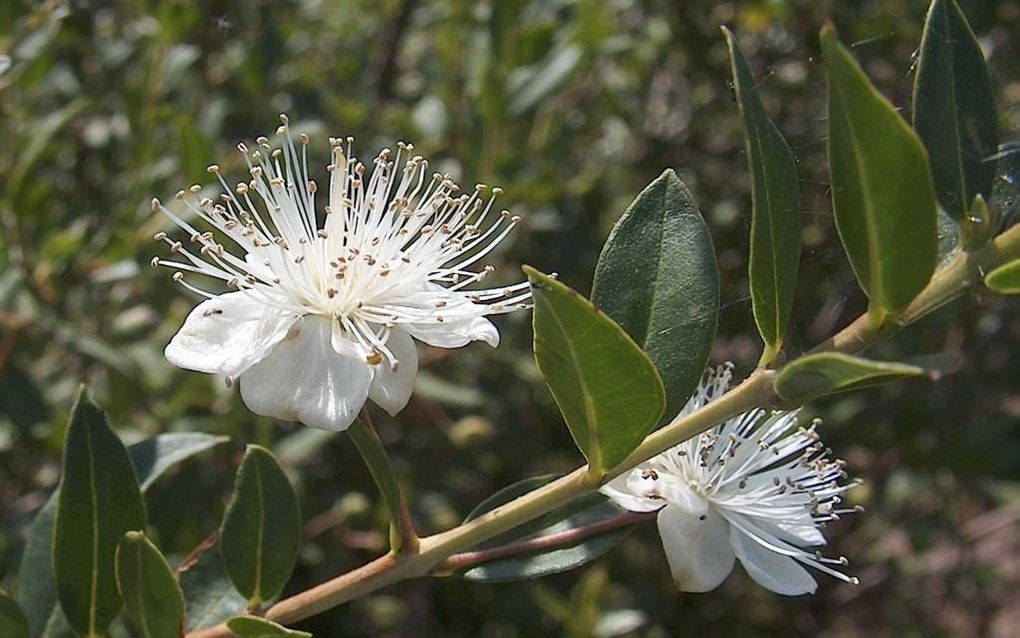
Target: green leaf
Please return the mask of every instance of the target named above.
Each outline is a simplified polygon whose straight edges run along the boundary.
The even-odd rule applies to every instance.
[[[168,564],[160,552],[146,537],[143,532],[127,532],[119,545],[116,556],[117,582],[124,601],[127,615],[144,638],[180,638],[184,620],[184,602],[182,592]]]
[[[1020,294],[1020,260],[1015,260],[1004,265],[997,267],[986,275],[985,280],[985,285],[990,289],[996,292],[1004,294]]]
[[[256,616],[237,616],[227,621],[228,628],[236,635],[242,638],[271,638],[275,637],[290,638],[312,638],[312,634],[307,632],[289,629],[274,622]]]
[[[955,367],[955,358],[950,355],[938,355],[916,358],[908,363],[880,362],[840,353],[829,352],[805,355],[785,366],[778,375],[774,383],[776,394],[785,401],[800,404],[827,395],[877,385],[900,378],[923,376],[938,376],[944,369]]]
[[[29,638],[27,621],[24,614],[19,606],[11,597],[0,589],[0,636],[7,638]]]
[[[542,577],[576,568],[606,553],[630,532],[632,525],[612,526],[598,533],[553,547],[496,559],[469,568],[458,575],[468,580],[482,582],[501,582]],[[493,538],[478,547],[483,550],[537,537],[568,533],[579,528],[611,522],[626,514],[598,492],[594,492],[568,503],[508,532]],[[500,490],[479,504],[466,518],[467,522],[546,484],[555,478],[553,474],[522,480]]]
[[[272,453],[260,446],[249,445],[236,477],[233,495],[227,507],[222,524],[220,544],[226,570],[238,591],[247,599],[251,609],[278,596],[288,581],[296,561],[300,531],[300,518],[297,498],[292,486]]]
[[[711,237],[688,190],[673,170],[667,170],[642,191],[616,224],[605,245],[596,268],[592,294],[593,303],[621,326],[645,351],[660,375],[666,394],[665,420],[676,415],[697,386],[704,370],[715,333],[719,301],[718,275]]]
[[[245,610],[246,601],[236,590],[226,573],[218,542],[214,547],[208,549],[201,553],[194,562],[180,570],[180,584],[185,596],[186,608],[187,630],[191,631],[216,625]]]
[[[991,192],[996,165],[988,159],[996,153],[998,140],[996,108],[988,70],[979,44],[955,0],[933,0],[926,19],[920,47],[914,89],[914,127],[927,148],[938,202],[956,221],[965,219],[972,201],[978,195],[988,198]]]
[[[752,186],[752,218],[749,265],[750,290],[755,321],[766,347],[762,357],[762,364],[768,364],[782,347],[792,306],[799,262],[801,239],[800,200],[796,163],[792,152],[780,132],[769,118],[757,92],[755,81],[732,33],[724,27],[723,31],[730,51],[734,86],[743,121]]]
[[[934,271],[937,255],[936,206],[926,153],[919,139],[888,101],[874,88],[850,54],[836,39],[835,30],[831,24],[822,29],[821,38],[828,78],[828,150],[834,211],[838,232],[858,281],[870,300],[869,314],[874,325],[882,323],[888,314],[904,308],[926,285]]]
[[[120,540],[127,531],[144,529],[146,523],[145,506],[138,484],[134,467],[122,443],[107,423],[105,414],[89,400],[82,387],[75,405],[65,439],[63,471],[53,537],[53,568],[59,601],[71,627],[85,636],[101,635],[121,609],[122,601],[115,580],[115,553]]]
[[[61,621],[63,615],[57,603],[57,595],[53,572],[53,557],[52,553],[54,526],[60,491],[58,487],[39,511],[30,527],[19,572],[17,598],[26,612],[31,636],[42,636],[47,626]],[[160,476],[173,465],[187,458],[228,440],[228,437],[216,436],[198,433],[168,433],[131,445],[128,450],[143,492]]]
[[[534,349],[538,366],[555,399],[578,446],[587,459],[593,476],[598,476],[622,461],[656,425],[663,411],[665,400],[663,385],[653,364],[632,339],[613,321],[580,295],[560,282],[529,267],[524,267],[531,283],[534,304]]]

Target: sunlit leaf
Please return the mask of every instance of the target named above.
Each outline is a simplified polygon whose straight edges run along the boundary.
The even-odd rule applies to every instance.
[[[999,267],[988,273],[985,278],[985,283],[988,288],[996,292],[1004,294],[1020,294],[1020,260],[1015,260]]]
[[[158,549],[140,532],[128,532],[119,545],[116,556],[117,583],[124,601],[126,613],[143,638],[180,638],[184,619],[184,606],[183,595],[171,569]]]
[[[531,283],[534,302],[534,347],[537,363],[579,448],[588,460],[591,471],[597,476],[622,461],[655,426],[663,412],[665,393],[655,367],[634,341],[610,318],[577,293],[558,281],[531,268],[524,267]]]
[[[936,355],[915,358],[908,362],[899,363],[876,361],[841,353],[830,352],[806,355],[795,360],[783,368],[775,380],[774,387],[778,396],[787,401],[799,404],[830,394],[876,385],[901,378],[921,376],[937,376],[956,366],[956,359],[951,355]]]
[[[752,218],[749,265],[749,280],[755,321],[766,346],[761,362],[768,363],[782,347],[792,306],[800,256],[801,228],[798,176],[794,156],[782,135],[769,118],[757,92],[756,82],[731,32],[723,28],[730,52],[734,86],[743,121],[752,187]]]

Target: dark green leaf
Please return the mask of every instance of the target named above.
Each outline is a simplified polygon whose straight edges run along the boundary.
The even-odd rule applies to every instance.
[[[926,153],[919,139],[888,101],[874,88],[850,54],[837,40],[834,28],[830,24],[822,29],[821,38],[828,78],[828,145],[834,213],[839,234],[859,283],[870,300],[869,314],[874,324],[883,322],[888,314],[904,308],[927,285],[935,266],[937,254],[936,207]]]
[[[59,601],[69,624],[78,632],[89,636],[101,634],[121,609],[122,601],[116,585],[114,560],[118,543],[127,531],[144,529],[146,522],[145,507],[132,463],[123,444],[107,424],[105,414],[89,400],[82,387],[75,405],[65,439],[63,471],[53,537],[53,568]]]
[[[659,372],[666,392],[666,407],[662,417],[669,419],[676,415],[697,386],[703,373],[716,328],[719,294],[718,277],[711,237],[688,190],[672,170],[667,170],[642,191],[616,224],[605,245],[596,268],[592,296],[594,304],[620,325],[644,350]]]
[[[218,544],[202,552],[194,562],[180,571],[180,583],[185,595],[187,626],[188,631],[214,626],[245,610],[246,601],[236,590],[226,573]]]
[[[221,529],[221,549],[226,570],[236,588],[248,601],[251,608],[278,596],[287,582],[295,564],[299,544],[300,520],[297,498],[292,486],[272,453],[260,446],[250,445],[238,471],[232,497],[227,507]]]
[[[951,355],[938,355],[930,357],[917,358],[910,362],[899,363],[875,361],[840,353],[831,352],[806,355],[790,363],[781,370],[773,385],[778,396],[787,401],[800,404],[825,395],[876,385],[901,378],[919,376],[935,376],[948,367],[952,367],[955,360]]]
[[[143,532],[128,532],[121,541],[116,554],[117,582],[125,604],[126,613],[143,638],[180,638],[184,620],[184,607],[183,594],[168,564],[160,552],[146,537]]]
[[[489,561],[470,568],[458,575],[469,580],[483,582],[498,582],[536,578],[576,568],[604,554],[626,536],[632,526],[620,525],[553,547]],[[481,544],[480,549],[492,548],[531,538],[571,532],[579,528],[608,523],[627,515],[598,492],[588,494],[510,531]],[[546,484],[556,477],[550,475],[522,480],[500,490],[478,505],[467,517],[466,522]]]
[[[996,164],[988,159],[996,153],[998,141],[996,108],[989,75],[982,51],[961,10],[954,0],[933,0],[928,13],[920,47],[914,89],[914,127],[926,146],[929,155],[937,199],[950,216],[957,220],[964,220],[975,196],[990,197]]]
[[[1020,260],[1016,260],[994,269],[985,276],[985,283],[988,288],[996,292],[1004,294],[1020,294]]]
[[[534,304],[534,347],[537,363],[563,415],[577,445],[588,460],[592,472],[597,476],[621,462],[655,426],[663,412],[665,397],[663,386],[655,367],[634,341],[619,326],[580,295],[563,284],[529,267],[524,268],[531,282]]]
[[[4,592],[0,589],[0,636],[7,638],[28,638],[29,635],[28,630],[27,621],[23,612],[16,602]]]
[[[39,511],[29,530],[26,544],[19,572],[17,598],[25,610],[32,636],[41,636],[48,624],[59,622],[63,615],[57,604],[57,596],[53,573],[52,547],[55,515],[60,492],[58,487]],[[160,476],[174,464],[223,442],[229,438],[197,433],[168,433],[131,445],[128,449],[143,492]]]
[[[283,626],[260,617],[250,616],[237,616],[227,621],[228,628],[236,635],[242,638],[271,638],[275,637],[290,638],[312,638],[312,634],[307,632],[289,629]]]
[[[752,220],[749,265],[750,290],[755,321],[766,346],[762,358],[764,364],[770,362],[782,347],[793,300],[800,254],[801,232],[799,189],[795,159],[786,141],[768,116],[757,92],[755,80],[731,32],[723,27],[730,53],[734,86],[744,125],[746,147],[752,182]]]

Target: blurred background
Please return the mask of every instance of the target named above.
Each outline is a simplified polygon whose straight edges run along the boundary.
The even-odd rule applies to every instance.
[[[235,143],[275,130],[280,112],[290,113],[293,129],[311,134],[316,167],[326,164],[328,135],[355,135],[362,159],[399,140],[411,141],[439,169],[470,185],[482,181],[504,187],[503,205],[526,220],[496,260],[502,281],[520,280],[519,264],[531,263],[586,293],[606,233],[638,191],[667,167],[674,167],[693,191],[715,237],[724,300],[713,361],[734,361],[740,376],[757,362],[760,347],[751,318],[746,276],[749,188],[742,136],[720,24],[734,28],[759,80],[764,100],[800,160],[805,248],[789,346],[796,353],[822,340],[866,308],[834,234],[825,169],[824,79],[816,33],[830,17],[881,90],[909,114],[913,59],[926,9],[924,0],[886,1],[452,0],[35,2],[4,0],[0,9],[0,587],[13,588],[26,526],[57,483],[63,433],[76,386],[84,381],[126,442],[164,431],[193,430],[231,435],[231,441],[160,481],[149,494],[149,512],[160,543],[173,561],[216,529],[244,443],[260,442],[278,452],[301,494],[306,537],[290,594],[365,562],[385,550],[385,513],[350,439],[254,416],[215,378],[172,368],[160,352],[197,300],[147,264],[161,249],[150,238],[169,224],[151,214],[148,201],[209,178],[204,168],[213,161],[240,177]],[[404,582],[300,624],[320,636],[938,636],[1020,636],[1020,308],[1016,301],[974,296],[955,302],[874,351],[878,358],[943,351],[963,354],[963,369],[934,384],[915,380],[819,402],[806,410],[825,419],[825,439],[867,483],[850,496],[869,511],[829,527],[830,553],[847,555],[862,584],[854,588],[821,575],[817,596],[783,600],[754,585],[739,567],[720,589],[708,595],[680,595],[673,588],[653,524],[642,526],[605,557],[573,572],[526,583],[479,585],[448,578]],[[428,534],[457,524],[483,497],[523,477],[574,469],[581,461],[531,358],[529,312],[498,319],[505,341],[497,351],[477,343],[459,351],[427,350],[417,392],[398,421],[378,416],[380,432],[410,490],[420,530]],[[990,59],[1004,142],[1020,130],[1020,2],[961,1]]]

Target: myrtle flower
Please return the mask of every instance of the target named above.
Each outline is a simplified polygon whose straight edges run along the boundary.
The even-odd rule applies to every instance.
[[[238,379],[243,401],[253,412],[335,431],[347,429],[368,398],[395,415],[409,400],[419,363],[414,338],[435,347],[456,348],[477,340],[496,347],[500,336],[487,316],[529,306],[527,283],[487,289],[470,289],[494,269],[479,263],[509,234],[520,218],[492,209],[500,189],[480,184],[466,194],[447,176],[428,173],[428,162],[406,144],[380,152],[369,169],[352,155],[351,139],[332,138],[327,204],[317,211],[318,184],[309,178],[307,160],[308,135],[292,136],[286,116],[282,116],[276,147],[261,136],[254,147],[238,144],[251,177],[231,188],[216,164],[209,167],[223,191],[215,199],[204,196],[199,184],[176,194],[185,214],[175,213],[155,199],[151,205],[187,233],[187,243],[160,232],[155,239],[167,243],[175,259],[153,258],[153,265],[175,268],[174,281],[207,299],[195,307],[165,350],[166,359],[179,367],[226,376],[228,384]],[[194,274],[220,280],[227,292],[211,292],[190,280]],[[192,225],[197,218],[210,228]]]
[[[843,460],[833,460],[815,432],[816,422],[806,429],[797,426],[797,412],[768,412],[758,409],[740,415],[653,458],[609,482],[600,491],[620,506],[633,512],[657,512],[658,529],[674,581],[682,592],[707,592],[721,585],[738,559],[755,582],[782,596],[813,593],[818,585],[805,564],[854,585],[858,581],[833,567],[849,565],[845,558],[827,558],[809,548],[826,544],[821,528],[841,515],[861,508],[840,509],[841,495],[858,482],[847,482]],[[723,367],[709,373],[681,414],[691,413],[724,394],[730,382],[730,367]]]

